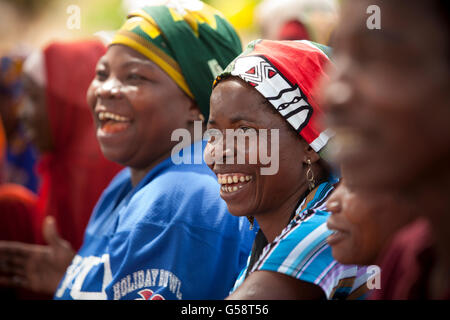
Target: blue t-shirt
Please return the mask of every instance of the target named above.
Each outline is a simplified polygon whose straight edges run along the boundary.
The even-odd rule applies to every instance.
[[[175,165],[169,157],[150,171],[136,187],[132,188],[129,168],[125,169],[118,174],[104,192],[95,208],[85,234],[84,243],[67,270],[55,294],[56,299],[222,299],[227,296],[239,272],[245,264],[254,236],[254,231],[250,231],[247,219],[232,216],[227,210],[225,202],[220,198],[217,179],[211,170],[204,164],[185,164]],[[196,149],[194,144],[192,148],[201,152],[205,144]],[[194,153],[194,157],[203,157]]]

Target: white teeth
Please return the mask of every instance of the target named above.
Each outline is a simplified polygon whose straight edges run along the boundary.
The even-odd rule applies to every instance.
[[[231,184],[242,183],[250,181],[252,178],[252,177],[248,175],[248,176],[229,175],[225,176],[220,174],[218,174],[218,183],[222,185]]]
[[[115,114],[108,112],[99,112],[98,115],[99,120],[103,121],[104,120],[111,120],[124,122],[129,120],[128,118]]]
[[[241,185],[239,186],[221,186],[221,190],[224,192],[230,193],[228,192],[234,192],[242,188],[243,186]]]
[[[249,181],[253,178],[251,176],[235,175],[226,175],[218,174],[218,182],[221,186],[221,191],[227,193],[234,192],[244,187],[242,186],[244,185],[233,185],[239,183],[244,183]]]

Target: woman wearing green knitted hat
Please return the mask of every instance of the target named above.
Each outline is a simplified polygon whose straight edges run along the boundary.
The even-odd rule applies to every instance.
[[[127,167],[114,178],[99,200],[86,231],[83,246],[75,256],[55,292],[55,299],[222,299],[227,296],[250,250],[254,235],[245,219],[234,217],[227,212],[226,205],[220,197],[216,178],[203,161],[204,141],[197,141],[180,152],[193,154],[194,164],[174,164],[170,153],[177,142],[171,139],[172,132],[178,128],[194,133],[194,121],[207,119],[213,79],[241,50],[239,38],[231,26],[218,11],[198,1],[170,1],[163,5],[149,6],[130,14],[124,25],[115,35],[106,53],[97,64],[96,75],[87,94],[97,128],[97,137],[104,155],[109,159]]]

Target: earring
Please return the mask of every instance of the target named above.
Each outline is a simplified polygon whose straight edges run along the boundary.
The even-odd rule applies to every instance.
[[[247,216],[247,218],[250,224],[250,226],[249,230],[253,230],[254,224],[254,217],[252,216]]]
[[[200,113],[199,115],[199,119],[203,122],[205,122],[205,118],[203,114]]]
[[[308,186],[310,191],[314,189],[315,187],[315,183],[314,174],[312,168],[311,160],[309,159],[307,159],[308,169],[307,167],[306,176],[308,182]]]

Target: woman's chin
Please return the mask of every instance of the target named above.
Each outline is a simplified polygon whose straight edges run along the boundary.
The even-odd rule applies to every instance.
[[[103,156],[108,160],[116,163],[123,166],[128,166],[127,161],[128,157],[122,152],[117,148],[113,148],[105,146],[100,144],[100,146]]]
[[[234,216],[238,217],[249,216],[253,216],[254,212],[249,206],[248,203],[237,204],[235,203],[227,203],[227,207],[229,212]]]

